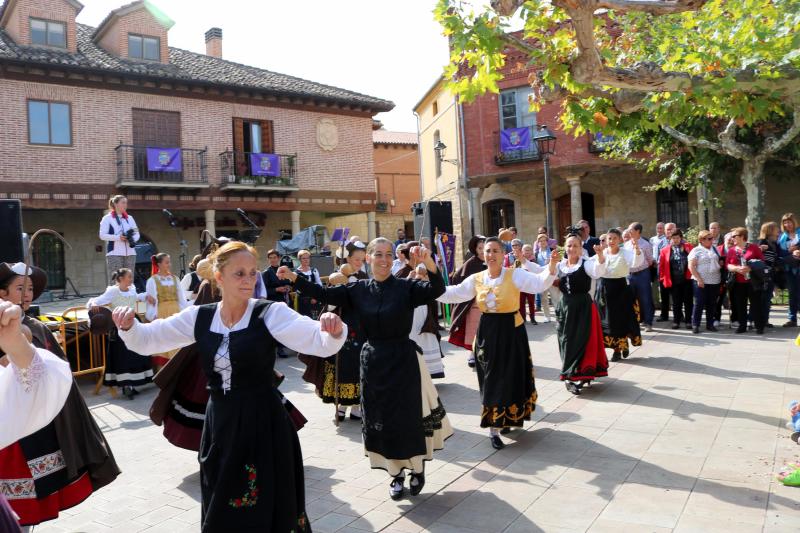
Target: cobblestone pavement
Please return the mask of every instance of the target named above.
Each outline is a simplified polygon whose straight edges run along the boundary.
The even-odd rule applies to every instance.
[[[388,478],[383,471],[371,471],[362,452],[359,425],[348,420],[338,429],[332,424],[332,408],[321,403],[300,377],[302,365],[294,358],[280,361],[280,370],[288,375],[282,389],[310,420],[300,433],[306,468],[308,510],[315,532],[352,531],[510,532],[776,532],[797,531],[800,523],[800,489],[787,488],[774,481],[774,473],[787,462],[797,460],[799,450],[784,427],[789,399],[800,398],[800,350],[790,342],[798,330],[771,329],[762,339],[753,334],[735,335],[726,328],[717,334],[656,329],[626,361],[612,364],[609,377],[574,398],[558,380],[559,361],[554,324],[528,325],[540,398],[533,424],[508,436],[505,450],[493,451],[485,432],[479,428],[479,399],[475,375],[468,369],[464,350],[446,349],[446,378],[436,384],[456,432],[427,468],[427,484],[422,495],[396,502],[388,498]],[[107,531],[118,533],[199,531],[199,478],[196,454],[170,446],[146,414],[155,392],[151,385],[135,400],[111,399],[106,389],[95,397],[84,387],[93,413],[107,436],[124,473],[114,482],[54,521],[37,528],[36,533]],[[783,323],[784,312],[773,314],[773,323]]]

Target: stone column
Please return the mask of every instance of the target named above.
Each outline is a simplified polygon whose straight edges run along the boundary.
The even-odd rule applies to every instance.
[[[296,236],[301,231],[300,218],[300,210],[292,210],[290,213],[291,226],[292,236]]]
[[[707,206],[705,201],[706,197],[705,185],[701,185],[696,188],[697,200],[697,206],[698,226],[702,229],[707,229],[709,222],[707,219]]]
[[[205,229],[209,231],[212,235],[216,235],[215,222],[215,209],[209,209],[204,211],[205,219]]]
[[[368,241],[371,241],[377,237],[376,218],[376,211],[371,211],[367,213]]]
[[[569,177],[565,179],[569,185],[570,189],[571,220],[572,224],[576,224],[582,217],[581,181],[581,177],[578,176],[574,177]],[[553,230],[548,227],[549,232]]]

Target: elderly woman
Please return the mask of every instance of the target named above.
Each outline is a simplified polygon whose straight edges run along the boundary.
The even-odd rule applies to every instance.
[[[764,262],[767,268],[765,273],[762,294],[762,300],[763,302],[762,311],[765,323],[765,327],[770,328],[775,327],[769,321],[769,317],[776,284],[777,273],[776,268],[778,261],[779,250],[777,240],[778,240],[780,231],[777,223],[772,221],[764,223],[761,227],[758,244],[764,256]]]
[[[736,333],[743,333],[747,332],[748,301],[757,334],[763,334],[765,325],[765,319],[763,315],[762,288],[760,284],[751,282],[752,261],[761,261],[763,266],[764,257],[763,253],[757,245],[748,242],[748,233],[745,227],[736,227],[731,232],[734,236],[736,244],[733,248],[728,250],[726,258],[726,268],[733,278],[731,290],[731,305],[736,311],[739,323]]]
[[[449,343],[469,351],[468,365],[473,368],[475,367],[473,344],[481,313],[474,299],[455,305],[452,314],[452,323],[448,340]],[[461,267],[451,277],[451,284],[458,284],[470,276],[486,269],[484,250],[485,236],[478,235],[472,237],[468,244],[468,249],[472,256],[463,263]]]
[[[715,316],[715,326],[719,328],[721,320],[723,307],[729,308],[729,319],[730,323],[729,327],[738,326],[738,319],[734,308],[731,304],[730,292],[732,288],[732,284],[727,284],[727,267],[725,266],[728,250],[735,248],[735,238],[732,232],[729,232],[724,236],[722,244],[716,246],[722,260],[721,273],[721,282],[720,293],[717,300],[717,306]]]
[[[660,252],[658,272],[660,280],[664,287],[669,288],[672,299],[672,306],[674,323],[672,329],[676,330],[680,328],[681,321],[685,321],[687,329],[692,329],[691,321],[693,305],[691,291],[691,273],[688,267],[688,256],[692,248],[691,244],[684,241],[682,231],[676,228],[670,238],[670,244]]]
[[[558,288],[558,280],[556,279],[553,284],[541,293],[537,295],[538,300],[545,317],[544,321],[548,323],[553,320],[551,312],[551,303],[553,315],[561,297],[561,292]],[[549,263],[551,255],[555,251],[555,247],[550,245],[551,239],[545,234],[539,234],[537,238],[534,257],[530,260],[543,268]]]
[[[699,232],[698,239],[698,246],[689,251],[688,260],[688,266],[691,273],[694,298],[694,305],[692,317],[692,330],[694,334],[699,334],[703,310],[706,314],[706,330],[713,332],[718,331],[714,325],[716,313],[716,300],[719,293],[721,279],[720,264],[722,258],[713,245],[711,232],[704,230]]]
[[[214,279],[222,295],[221,302],[187,308],[176,315],[147,324],[136,322],[131,308],[115,308],[113,318],[125,343],[138,353],[147,354],[176,349],[196,343],[210,392],[199,455],[202,498],[201,528],[203,533],[238,531],[310,532],[305,509],[303,462],[298,438],[281,400],[273,372],[278,341],[296,351],[325,358],[339,350],[346,339],[347,329],[339,317],[325,312],[318,323],[295,312],[282,303],[252,298],[260,273],[257,268],[257,251],[243,242],[229,242],[212,255]]]
[[[800,228],[793,213],[785,213],[781,219],[781,233],[778,240],[779,254],[785,265],[786,281],[789,295],[788,320],[783,327],[797,327],[798,323],[797,318],[800,307]]]
[[[311,253],[307,250],[300,250],[297,254],[300,265],[295,269],[295,273],[303,277],[311,283],[322,286],[322,282],[318,270],[311,266]],[[296,310],[302,315],[314,318],[318,315],[321,309],[318,301],[314,298],[299,291],[298,290]]]

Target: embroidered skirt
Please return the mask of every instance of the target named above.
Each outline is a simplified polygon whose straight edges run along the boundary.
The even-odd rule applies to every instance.
[[[640,346],[642,343],[640,327],[636,312],[635,299],[632,291],[625,278],[610,279],[601,278],[598,282],[595,299],[600,319],[604,337],[604,346],[617,352],[628,353],[628,338],[633,346]]]
[[[359,334],[358,324],[352,327],[352,320],[347,320],[349,337],[338,354],[324,360],[323,371],[323,381],[320,395],[324,403],[335,403],[338,385],[338,405],[359,405],[361,400],[360,377],[360,354],[364,341]]]
[[[128,386],[138,386],[152,382],[154,375],[151,358],[140,355],[128,349],[117,333],[116,328],[108,334],[108,340],[104,381],[104,385],[117,387]]]
[[[515,326],[515,320],[518,313],[482,313],[475,343],[476,370],[482,400],[481,427],[522,427],[525,421],[529,421],[532,413],[535,409],[537,398],[532,360],[525,325]]]
[[[560,354],[562,362],[561,380],[578,381],[588,381],[608,375],[608,360],[604,349],[603,333],[597,308],[588,293],[579,293],[575,294],[564,294],[556,309],[557,321],[557,332]]]
[[[299,439],[276,388],[263,387],[254,389],[234,389],[227,393],[213,392],[208,403],[199,456],[201,480],[202,504],[201,524],[203,533],[251,532],[306,533],[311,530],[305,511],[304,473]]]
[[[209,394],[207,387],[207,379],[201,368],[199,357],[193,353],[188,355],[191,359],[177,378],[178,381],[171,398],[169,407],[163,420],[164,429],[163,434],[170,443],[178,447],[194,451],[199,451],[201,437]],[[184,349],[196,351],[196,347],[192,346]]]

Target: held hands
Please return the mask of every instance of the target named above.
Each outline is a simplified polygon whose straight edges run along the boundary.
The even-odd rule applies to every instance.
[[[135,311],[129,307],[118,307],[112,311],[112,319],[117,328],[122,331],[128,331],[133,325],[135,317]]]
[[[153,296],[149,295],[147,295],[146,298],[146,302],[151,305],[156,305],[157,301]]]
[[[598,262],[601,264],[605,263],[604,249],[602,246],[598,245],[594,245],[593,248],[598,258]],[[638,245],[636,245],[635,244],[636,248],[638,251]]]
[[[278,268],[276,275],[280,280],[288,280],[293,283],[297,279],[297,274],[291,271],[288,267],[284,265]]]
[[[549,264],[548,263],[550,275],[555,275],[556,271],[557,265],[561,258],[559,252],[555,250],[553,250],[550,255]]]
[[[24,314],[20,306],[14,304],[8,301],[0,300],[0,349],[7,354],[11,354],[11,359],[21,367],[28,367],[33,356],[33,348],[28,340],[23,333],[21,321]]]
[[[321,315],[319,319],[321,331],[329,333],[333,338],[339,338],[343,332],[343,323],[340,317],[334,313],[326,312]]]
[[[424,264],[428,271],[434,272],[438,271],[435,263],[433,260],[430,250],[422,246],[415,246],[410,249],[410,254],[417,264]]]

